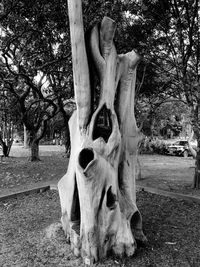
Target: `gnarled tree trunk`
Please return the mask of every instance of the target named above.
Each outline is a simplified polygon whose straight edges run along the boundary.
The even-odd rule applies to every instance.
[[[27,131],[28,137],[28,142],[30,149],[30,156],[29,160],[32,161],[40,161],[39,152],[39,140],[40,140],[37,135],[37,132],[33,131],[34,130],[30,131],[31,130]]]
[[[71,146],[71,153],[67,173],[58,183],[62,214],[61,219],[64,231],[71,243],[71,247],[75,255],[83,257],[87,265],[107,255],[111,251],[120,256],[125,255],[129,256],[134,254],[136,247],[136,240],[147,242],[142,230],[142,218],[136,205],[135,170],[137,145],[140,138],[134,115],[134,102],[136,70],[140,57],[133,51],[123,55],[117,55],[113,41],[116,25],[114,21],[107,17],[102,20],[100,27],[96,26],[92,30],[90,38],[90,51],[99,77],[101,92],[98,106],[93,114],[91,113],[93,102],[90,97],[95,89],[90,85],[88,64],[84,40],[81,4],[81,0],[68,0],[73,66],[75,96],[77,105],[77,110],[72,116],[69,122]]]
[[[30,160],[33,161],[40,161],[39,154],[39,141],[38,139],[34,139],[34,141],[33,139],[30,145],[31,151]]]
[[[41,124],[38,130],[36,127],[32,127],[32,128],[27,130],[28,136],[28,140],[29,146],[31,150],[30,161],[40,161],[39,152],[39,143],[40,141],[44,136],[46,130],[47,124],[47,120],[44,120]]]

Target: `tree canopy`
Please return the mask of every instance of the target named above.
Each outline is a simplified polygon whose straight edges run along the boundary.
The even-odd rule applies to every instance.
[[[186,103],[191,108],[191,121],[198,136],[199,130],[199,70],[200,43],[199,34],[199,5],[198,0],[187,1],[175,0],[140,0],[136,1],[130,0],[101,1],[83,0],[83,13],[87,42],[87,33],[93,25],[97,23],[106,15],[117,21],[117,28],[115,41],[118,54],[135,49],[143,58],[138,68],[138,76],[136,92],[136,98],[141,104],[142,99],[151,104],[150,115],[162,103],[171,99],[178,99]],[[69,26],[66,0],[53,1],[1,0],[0,24],[1,35],[0,40],[1,49],[0,60],[0,83],[9,93],[17,107],[22,120],[26,121],[27,128],[29,128],[28,121],[32,123],[35,115],[39,111],[35,119],[39,122],[38,126],[58,112],[66,115],[65,109],[66,99],[74,98],[72,79],[71,52],[69,34]],[[68,113],[64,120],[66,124],[69,117]]]

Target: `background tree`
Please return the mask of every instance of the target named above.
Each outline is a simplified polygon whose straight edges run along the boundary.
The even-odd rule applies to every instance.
[[[50,90],[47,89],[48,83],[43,84],[52,69],[59,62],[61,66],[64,60],[68,59],[68,55],[63,58],[62,50],[68,46],[63,46],[67,39],[67,32],[65,29],[65,16],[61,3],[56,4],[52,2],[46,1],[29,2],[27,1],[3,1],[4,9],[4,16],[1,17],[1,27],[3,34],[1,37],[1,45],[2,49],[1,58],[1,69],[5,72],[1,77],[1,81],[16,99],[20,108],[21,118],[29,134],[29,138],[32,153],[31,160],[39,160],[38,151],[38,147],[39,141],[44,135],[48,120],[54,116],[57,106],[54,102],[55,98]],[[63,2],[63,6],[66,4]]]
[[[14,105],[14,109],[12,107],[14,103],[14,99],[7,94],[9,94],[1,84],[0,91],[0,145],[1,145],[4,157],[8,157],[13,141],[13,134],[17,119],[17,110]]]
[[[141,49],[145,55],[146,60],[153,66],[156,66],[156,72],[162,79],[166,89],[164,92],[167,97],[171,96],[185,102],[190,107],[191,121],[198,143],[198,152],[200,145],[200,136],[199,105],[200,101],[199,78],[200,39],[199,38],[199,13],[200,9],[198,0],[188,1],[173,0],[173,1],[168,0],[162,1],[145,0],[143,1],[130,1],[125,10],[129,13],[129,38],[131,38],[131,32],[136,36]],[[142,34],[137,36],[138,28],[142,29]],[[195,160],[200,161],[199,151]],[[199,170],[197,167],[197,174],[194,175],[199,178]],[[143,42],[144,38],[146,38],[147,42]],[[198,162],[196,165],[200,166]],[[170,79],[167,83],[166,81]]]

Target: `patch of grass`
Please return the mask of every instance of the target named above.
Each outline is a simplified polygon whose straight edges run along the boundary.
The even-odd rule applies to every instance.
[[[59,180],[67,171],[68,159],[61,154],[55,154],[57,155],[46,156],[42,156],[41,161],[35,162],[31,162],[26,158],[19,158],[15,157],[6,159],[5,158],[3,163],[0,163],[1,172],[0,173],[0,191],[6,188],[12,188],[17,186],[28,185],[43,181]]]
[[[17,266],[22,267],[28,266],[39,267],[46,266],[50,267],[83,266],[80,258],[75,258],[70,251],[70,245],[67,244],[63,232],[58,223],[61,216],[59,198],[57,192],[47,191],[47,192],[25,196],[20,196],[14,199],[0,202],[0,211],[1,215],[0,222],[1,228],[0,237],[0,266],[5,267]],[[200,233],[199,229],[200,215],[200,205],[192,203],[188,203],[144,192],[138,192],[137,196],[138,202],[138,206],[143,216],[144,230],[148,238],[149,242],[146,248],[138,248],[136,256],[120,260],[113,258],[107,259],[95,265],[100,267],[113,266],[155,267],[157,266],[161,267],[192,266],[196,267],[200,266]]]
[[[140,155],[141,171],[141,175],[142,179],[136,181],[138,185],[153,187],[161,189],[168,191],[171,191],[179,193],[195,195],[200,197],[200,190],[192,189],[194,173],[195,160],[192,158],[187,158],[171,156],[147,155]]]

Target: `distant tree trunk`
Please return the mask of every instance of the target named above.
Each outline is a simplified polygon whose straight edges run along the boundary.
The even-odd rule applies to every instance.
[[[195,166],[196,164],[195,171],[193,184],[193,188],[200,189],[200,152],[198,152],[197,155],[196,159],[196,163]]]
[[[193,157],[196,161],[195,162],[195,171],[194,176],[193,183],[192,187],[196,189],[200,189],[200,135],[199,137],[198,132],[196,132],[197,140],[197,151],[195,150],[194,149],[191,144],[191,141],[194,135],[194,131],[192,131],[190,137],[189,135],[188,143],[189,149]]]
[[[10,150],[12,146],[13,142],[13,139],[7,140],[6,142],[4,141],[3,140],[0,135],[0,144],[2,148],[4,158],[5,157],[9,157]]]
[[[59,97],[58,102],[59,107],[61,114],[62,114],[65,125],[64,138],[64,139],[65,152],[68,156],[70,152],[70,135],[69,128],[68,124],[70,116],[64,109],[62,100]]]
[[[30,161],[40,161],[39,152],[39,143],[40,141],[44,136],[46,129],[47,125],[47,121],[43,121],[41,124],[40,128],[36,130],[35,128],[34,128],[27,130],[28,136],[28,143],[31,150]]]
[[[195,171],[193,183],[193,188],[200,189],[200,136],[197,136],[197,149],[196,156],[195,160],[196,158],[195,167]]]
[[[65,152],[68,156],[70,153],[70,134],[68,125],[67,123],[67,127],[65,129],[64,144],[65,148]]]
[[[1,142],[1,143],[3,155],[4,157],[8,157],[8,147],[4,141]]]
[[[28,139],[26,126],[24,124],[24,148],[28,148],[28,140],[26,139]]]
[[[28,144],[30,148],[30,156],[29,160],[32,161],[40,161],[39,152],[39,139],[37,137],[37,133],[36,133],[32,131],[27,131],[28,135]]]
[[[147,242],[142,230],[142,218],[136,204],[135,171],[135,167],[137,160],[137,146],[140,139],[140,133],[137,127],[134,112],[134,105],[136,74],[136,69],[140,58],[134,51],[118,56],[113,41],[116,26],[116,22],[105,16],[100,25],[92,28],[90,39],[90,48],[94,63],[99,77],[101,92],[98,106],[95,110],[92,95],[95,89],[90,82],[89,67],[85,47],[82,15],[81,0],[68,0],[72,54],[74,86],[77,110],[72,116],[69,123],[71,146],[71,153],[67,173],[58,183],[62,214],[61,222],[67,237],[71,243],[71,247],[75,255],[81,255],[86,264],[91,264],[99,259],[104,257],[111,251],[120,257],[134,255],[136,248],[136,240]]]
[[[33,161],[40,161],[39,154],[39,140],[35,139],[34,141],[33,139],[30,145],[31,151],[31,155],[30,160]]]

